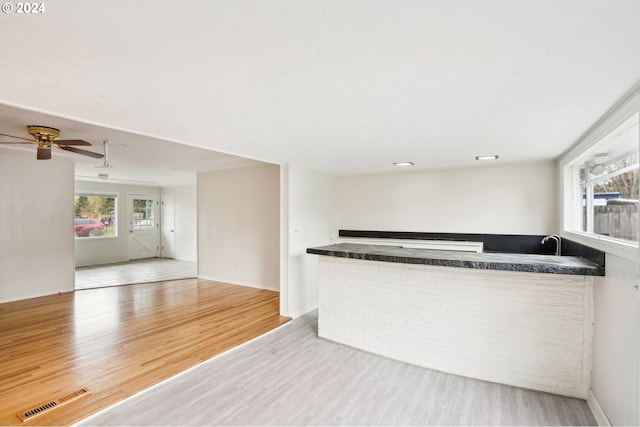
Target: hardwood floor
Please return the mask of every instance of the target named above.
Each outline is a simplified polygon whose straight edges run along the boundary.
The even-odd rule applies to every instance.
[[[0,304],[0,425],[22,425],[16,414],[86,387],[89,393],[70,403],[37,416],[23,425],[60,425],[70,424],[214,356],[286,323],[290,319],[279,316],[279,293],[197,279],[181,280],[86,290]]]

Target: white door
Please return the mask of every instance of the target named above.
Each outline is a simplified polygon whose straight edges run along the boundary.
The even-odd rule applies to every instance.
[[[175,198],[173,194],[163,194],[161,197],[161,240],[160,249],[161,257],[168,258],[175,258]]]
[[[155,257],[159,256],[159,246],[158,239],[159,229],[157,221],[158,200],[156,195],[142,195],[134,194],[129,196],[130,200],[129,207],[129,259],[135,259]]]

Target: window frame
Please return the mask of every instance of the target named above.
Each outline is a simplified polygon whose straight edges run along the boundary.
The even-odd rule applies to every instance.
[[[597,153],[606,136],[636,113],[640,114],[640,87],[636,87],[611,109],[586,132],[577,141],[559,160],[559,171],[561,178],[561,190],[560,194],[562,210],[561,221],[562,236],[582,244],[607,252],[612,253],[633,261],[638,261],[640,251],[638,242],[626,242],[622,240],[596,234],[580,231],[582,223],[582,205],[576,201],[583,198],[578,175],[574,172],[574,166],[588,157]],[[637,145],[640,152],[640,137]]]

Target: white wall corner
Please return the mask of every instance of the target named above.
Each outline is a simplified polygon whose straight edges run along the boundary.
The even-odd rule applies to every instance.
[[[289,292],[288,286],[289,280],[289,230],[290,216],[289,205],[289,191],[290,169],[289,164],[280,165],[280,281],[279,285],[280,291],[280,316],[292,317],[289,312],[289,302],[288,304]]]
[[[584,276],[585,283],[584,314],[585,314],[584,325],[583,329],[584,333],[583,337],[584,341],[583,362],[583,371],[582,394],[584,398],[588,398],[590,391],[591,377],[593,368],[594,322],[594,284],[595,280],[593,276]]]
[[[603,410],[596,398],[591,389],[588,391],[587,403],[595,419],[596,419],[597,425],[602,426],[610,426],[612,425]]]

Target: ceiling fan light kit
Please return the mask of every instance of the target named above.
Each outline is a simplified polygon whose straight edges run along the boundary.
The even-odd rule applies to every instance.
[[[27,127],[29,134],[35,138],[38,144],[37,153],[37,160],[47,160],[51,159],[51,145],[55,139],[59,139],[60,132],[58,129],[33,125]]]
[[[37,125],[28,125],[27,130],[34,140],[6,134],[0,134],[12,138],[23,140],[23,143],[38,144],[36,160],[47,160],[51,159],[51,147],[54,146],[63,150],[95,158],[103,158],[102,154],[74,147],[77,146],[92,146],[89,142],[81,140],[58,140],[60,136],[60,130],[55,128]],[[0,142],[0,144],[14,144],[17,142]]]
[[[37,160],[46,160],[51,159],[51,147],[40,144],[39,145],[37,149]]]

